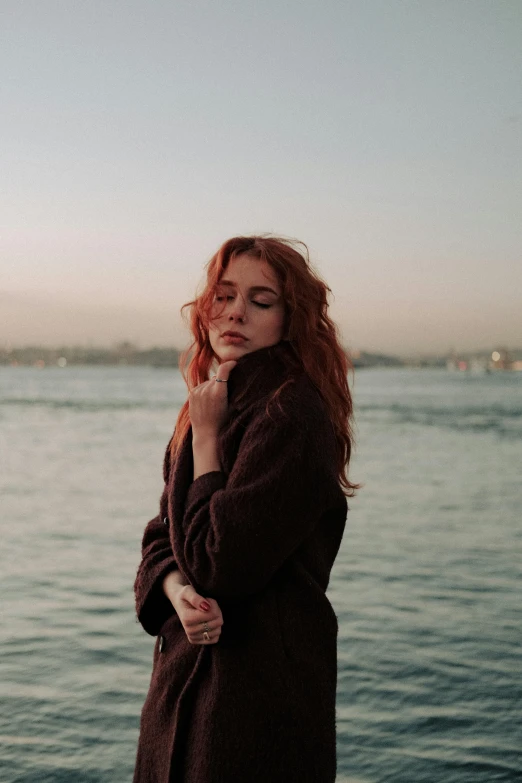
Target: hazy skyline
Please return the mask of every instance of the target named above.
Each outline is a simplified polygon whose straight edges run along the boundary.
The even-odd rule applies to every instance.
[[[226,237],[270,231],[302,239],[334,295],[332,314],[341,327],[345,344],[361,350],[408,353],[522,344],[522,3],[499,0],[309,2],[178,3],[94,2],[2,2],[1,86],[3,117],[0,132],[3,184],[0,195],[0,340],[5,344],[109,344],[126,338],[141,345],[184,345],[187,338],[179,319],[180,304],[192,298],[207,260]]]

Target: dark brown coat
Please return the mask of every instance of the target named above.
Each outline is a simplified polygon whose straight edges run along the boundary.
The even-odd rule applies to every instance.
[[[149,635],[159,635],[154,649],[152,679],[142,713],[134,783],[334,783],[336,772],[335,700],[337,671],[337,619],[325,593],[344,530],[347,506],[336,472],[334,432],[322,399],[299,365],[288,342],[242,356],[228,381],[229,414],[218,439],[221,471],[206,473],[194,481],[190,431],[172,468],[167,449],[164,466],[165,484],[159,515],[147,524],[135,589],[138,618]],[[162,577],[176,566],[201,595],[216,599],[225,619],[219,643],[207,646],[190,644],[179,619],[161,590]],[[266,414],[267,400],[286,378],[290,381]]]

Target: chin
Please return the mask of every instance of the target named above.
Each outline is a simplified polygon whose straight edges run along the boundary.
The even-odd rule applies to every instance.
[[[222,363],[231,360],[237,360],[242,356],[250,352],[255,349],[248,349],[244,346],[232,346],[234,345],[221,348],[216,353],[219,363]]]

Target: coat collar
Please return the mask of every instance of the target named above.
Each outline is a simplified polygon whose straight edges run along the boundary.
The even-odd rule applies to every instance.
[[[228,397],[229,407],[239,411],[264,398],[273,391],[277,390],[285,381],[293,378],[302,371],[302,365],[290,341],[283,340],[276,345],[260,349],[246,354],[240,358],[230,374],[228,384]]]
[[[254,403],[262,400],[275,391],[286,381],[291,380],[304,373],[301,362],[290,342],[283,340],[278,344],[246,354],[240,358],[230,374],[227,385],[228,401],[228,411],[231,416],[245,409]],[[177,487],[188,486],[192,480],[193,471],[192,450],[192,430],[190,426],[176,456],[175,469],[171,471],[170,449],[172,438],[166,448],[163,466],[164,482],[173,481]]]
[[[231,416],[245,409],[254,403],[262,400],[275,391],[286,381],[291,380],[304,373],[301,362],[290,342],[283,339],[279,344],[248,353],[239,358],[229,377],[227,385],[228,401],[228,411]],[[184,479],[190,483],[192,472],[192,429],[189,427],[176,459],[177,481],[180,481],[181,472],[184,471]],[[171,474],[171,461],[170,454],[171,438],[165,452],[163,467],[164,481],[168,481]]]

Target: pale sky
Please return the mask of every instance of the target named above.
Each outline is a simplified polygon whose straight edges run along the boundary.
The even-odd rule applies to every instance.
[[[141,0],[0,0],[0,162],[0,343],[5,344],[110,344],[127,338],[141,345],[184,345],[188,338],[179,320],[179,307],[194,294],[207,260],[226,237],[271,231],[304,240],[334,295],[332,310],[348,347],[401,354],[522,344],[522,2],[518,0],[218,0]]]

